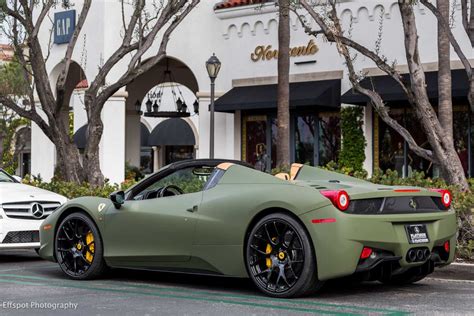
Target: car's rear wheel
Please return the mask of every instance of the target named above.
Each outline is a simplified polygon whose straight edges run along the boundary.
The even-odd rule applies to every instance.
[[[95,278],[101,275],[106,270],[106,265],[103,256],[103,250],[102,241],[98,230],[95,224],[89,217],[82,213],[72,213],[63,219],[57,229],[55,243],[55,252],[56,258],[63,272],[70,277],[74,279],[78,279],[82,280]]]
[[[302,225],[292,217],[283,213],[275,213],[266,216],[257,222],[250,231],[246,245],[246,265],[250,278],[261,291],[270,296],[286,298],[302,296],[311,294],[322,286],[323,282],[317,280],[316,257],[312,244],[306,231]]]

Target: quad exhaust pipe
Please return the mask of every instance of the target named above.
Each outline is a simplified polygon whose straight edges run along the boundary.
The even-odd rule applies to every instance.
[[[412,248],[414,249],[410,249],[407,253],[406,259],[408,263],[417,262],[422,262],[426,260],[430,257],[431,253],[429,249],[427,248]]]

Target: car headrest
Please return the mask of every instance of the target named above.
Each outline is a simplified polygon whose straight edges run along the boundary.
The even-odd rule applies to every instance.
[[[290,180],[290,175],[286,173],[279,173],[274,176],[276,177],[283,180]]]
[[[290,179],[293,180],[297,177],[299,170],[305,165],[297,163],[293,163],[291,166],[290,173]]]

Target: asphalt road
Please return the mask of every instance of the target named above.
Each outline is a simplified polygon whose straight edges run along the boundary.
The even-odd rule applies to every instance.
[[[439,314],[462,315],[474,314],[474,280],[451,280],[459,274],[449,269],[436,274],[414,285],[403,287],[390,287],[374,282],[358,284],[349,284],[341,282],[331,282],[314,297],[288,300],[271,299],[260,294],[248,280],[123,270],[115,270],[105,278],[97,281],[73,281],[65,278],[57,265],[43,261],[32,251],[0,251],[0,315],[180,315],[287,315],[291,314],[370,315],[402,315],[406,314],[427,315]],[[473,268],[465,266],[466,271]]]

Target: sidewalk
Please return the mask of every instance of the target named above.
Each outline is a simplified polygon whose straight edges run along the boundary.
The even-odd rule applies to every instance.
[[[435,278],[448,279],[461,280],[465,280],[474,281],[474,264],[462,263],[455,263],[443,268],[436,268],[433,274],[432,273],[429,277]]]

